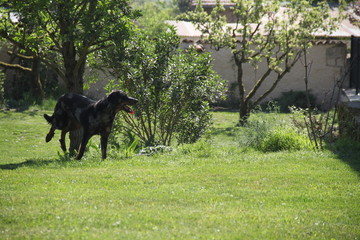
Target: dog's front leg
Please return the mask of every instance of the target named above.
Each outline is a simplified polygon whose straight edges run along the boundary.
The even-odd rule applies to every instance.
[[[80,160],[81,159],[83,155],[87,144],[90,138],[90,135],[89,135],[87,130],[84,129],[83,138],[82,136],[82,141],[79,148],[78,155],[76,156],[76,160]]]
[[[107,148],[108,138],[109,134],[107,133],[103,134],[101,134],[101,144],[102,158],[103,160],[106,159],[107,155]]]

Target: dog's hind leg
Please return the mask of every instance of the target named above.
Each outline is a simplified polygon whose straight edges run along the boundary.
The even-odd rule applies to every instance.
[[[56,129],[54,126],[53,122],[54,118],[54,116],[50,116],[46,114],[43,115],[46,120],[51,126],[51,127],[48,134],[47,134],[46,138],[46,142],[47,142],[51,141],[52,137],[53,139],[54,133]]]
[[[61,147],[64,152],[66,152],[66,145],[65,138],[67,131],[63,130],[61,133],[61,138],[59,140]]]
[[[91,136],[88,134],[86,130],[85,129],[82,137],[82,140],[80,145],[78,153],[76,157],[76,160],[80,160],[82,157],[85,151],[86,146]]]
[[[56,129],[52,126],[49,131],[49,132],[46,137],[46,142],[47,142],[51,141],[52,137],[53,139],[54,133]]]

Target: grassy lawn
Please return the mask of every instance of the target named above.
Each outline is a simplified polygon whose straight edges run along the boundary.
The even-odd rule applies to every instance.
[[[173,151],[162,155],[125,157],[121,154],[110,153],[109,159],[101,162],[100,153],[93,147],[80,162],[71,160],[62,154],[57,141],[45,143],[48,126],[42,117],[43,111],[17,112],[0,112],[0,239],[7,239],[360,239],[360,148],[351,150],[351,145],[321,152],[304,151],[265,153],[241,146],[237,140],[239,128],[233,128],[238,117],[237,113],[221,112],[214,113],[214,128],[207,141],[201,141],[195,144],[175,147]],[[286,120],[286,114],[272,117]],[[54,139],[60,138],[58,132]],[[98,144],[96,138],[92,144]]]

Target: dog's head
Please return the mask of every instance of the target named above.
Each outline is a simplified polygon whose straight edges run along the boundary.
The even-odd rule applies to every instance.
[[[127,96],[124,92],[116,90],[113,90],[107,97],[108,101],[115,107],[116,112],[122,110],[129,113],[134,113],[134,111],[128,106],[135,105],[138,101],[138,100],[134,98],[130,97]]]

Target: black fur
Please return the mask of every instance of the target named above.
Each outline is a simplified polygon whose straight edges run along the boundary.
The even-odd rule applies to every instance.
[[[114,91],[97,102],[84,96],[76,94],[65,94],[59,98],[55,107],[53,115],[51,116],[44,114],[44,117],[51,126],[50,130],[46,137],[46,142],[49,142],[53,137],[56,129],[61,130],[61,135],[60,142],[62,150],[66,152],[65,137],[67,132],[83,128],[83,134],[81,144],[76,159],[80,160],[84,154],[85,148],[90,138],[94,135],[99,134],[101,137],[101,142],[102,158],[106,159],[106,151],[108,139],[116,113],[121,110],[132,113],[132,109],[127,106],[136,104],[138,100],[127,96],[123,91]]]

